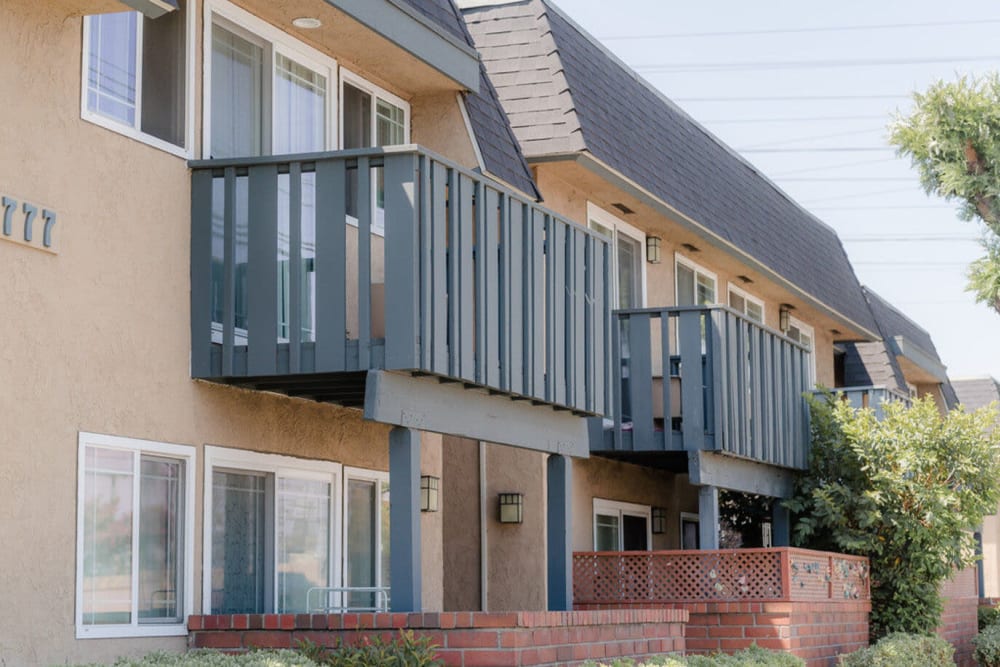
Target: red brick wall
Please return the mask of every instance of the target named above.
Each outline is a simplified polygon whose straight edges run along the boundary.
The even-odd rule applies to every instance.
[[[972,655],[973,649],[971,642],[978,632],[977,610],[979,605],[977,572],[975,567],[970,567],[958,573],[941,587],[940,591],[944,604],[941,623],[937,631],[938,635],[944,638],[956,647],[955,659],[958,666],[963,667],[975,665]]]
[[[227,615],[193,616],[189,618],[189,645],[193,648],[213,648],[239,650],[257,647],[290,649],[298,640],[306,639],[330,647],[341,641],[354,643],[367,636],[380,635],[387,639],[396,635],[400,629],[411,629],[419,636],[428,636],[439,648],[438,653],[448,666],[481,667],[581,665],[585,660],[624,657],[640,658],[659,654],[685,651],[684,625],[688,619],[688,611],[681,609],[620,609],[597,611],[484,613],[480,612],[347,614],[327,615]]]
[[[765,648],[788,651],[806,660],[809,667],[828,667],[836,664],[836,656],[868,646],[870,602],[864,601],[850,601],[766,602],[669,603],[674,607],[686,610],[691,614],[685,632],[686,646],[689,653],[733,652],[747,647],[754,643]]]

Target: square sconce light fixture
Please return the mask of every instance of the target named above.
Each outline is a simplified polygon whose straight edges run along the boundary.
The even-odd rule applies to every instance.
[[[652,507],[652,534],[662,534],[666,533],[667,517],[666,509],[661,507]]]
[[[500,523],[511,524],[521,524],[523,520],[523,494],[519,493],[499,493],[499,519]]]
[[[648,263],[655,264],[661,263],[661,238],[656,236],[646,236],[646,253]]]
[[[439,508],[439,485],[440,481],[438,477],[427,475],[423,475],[420,481],[421,503],[421,512],[437,512]]]
[[[789,304],[781,304],[779,310],[779,328],[784,334],[790,329],[790,313],[793,307]]]

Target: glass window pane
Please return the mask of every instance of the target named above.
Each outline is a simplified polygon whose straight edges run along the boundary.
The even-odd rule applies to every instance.
[[[371,95],[349,84],[345,83],[343,87],[343,101],[342,105],[343,123],[343,149],[349,149],[370,147],[372,143],[371,130],[372,106],[372,99]]]
[[[261,474],[213,471],[211,604],[212,614],[253,613],[266,613],[267,587],[274,584],[267,579],[266,532],[266,477]]]
[[[89,35],[88,72],[87,88],[88,96],[88,110],[116,119],[130,126],[135,127],[137,66],[136,59],[138,12],[118,13],[96,15],[88,18]]]
[[[682,264],[678,264],[676,273],[677,277],[677,306],[688,306],[695,305],[695,275],[692,269]]]
[[[391,587],[390,566],[390,488],[388,482],[381,482],[381,517],[380,521],[381,535],[381,578],[380,585],[384,587]]]
[[[759,323],[763,323],[763,307],[759,304],[748,300],[746,303],[746,314],[749,319]]]
[[[350,587],[368,587],[376,585],[376,482],[361,480],[348,480],[347,520],[347,561],[346,584]],[[347,601],[348,606],[353,608],[374,607],[376,602],[372,594],[350,594]]]
[[[619,232],[616,239],[617,243],[618,277],[618,308],[634,308],[640,306],[641,282],[641,248],[638,241]]]
[[[178,11],[170,12],[154,20],[143,18],[141,131],[178,146],[183,146],[185,141],[186,79],[186,46],[187,16],[185,10],[186,3],[182,2]]]
[[[389,103],[379,98],[376,104],[376,112],[377,146],[383,146],[396,145],[405,143],[405,115],[403,109]]]
[[[138,614],[140,622],[181,622],[183,605],[182,596],[182,535],[183,462],[143,456],[141,462],[139,539]]]
[[[213,26],[211,88],[211,158],[261,155],[264,149],[262,116],[263,102],[263,48],[217,25]]]
[[[127,624],[132,622],[132,565],[134,454],[128,451],[88,447],[85,449],[84,498],[82,609],[84,625]]]
[[[273,143],[272,152],[277,154],[322,151],[326,146],[326,99],[327,81],[325,77],[281,54],[275,54]]]
[[[729,295],[729,306],[741,313],[746,313],[747,305],[747,301],[740,295],[730,290]]]
[[[715,295],[715,281],[711,278],[699,273],[697,275],[697,305],[710,305],[715,304],[716,300]]]
[[[278,613],[302,613],[307,611],[307,591],[313,587],[325,587],[330,585],[330,511],[331,485],[327,482],[297,479],[281,478],[278,482],[277,538]]]
[[[617,551],[621,549],[620,530],[620,522],[619,515],[595,514],[595,549],[598,551]]]

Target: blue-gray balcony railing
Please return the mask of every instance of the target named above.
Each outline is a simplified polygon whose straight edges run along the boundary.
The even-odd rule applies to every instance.
[[[706,307],[667,307],[615,311],[612,338],[614,379],[613,418],[591,449],[620,452],[688,451],[714,451],[786,468],[805,469],[808,458],[808,407],[804,394],[811,389],[809,351],[798,343],[723,306]]]
[[[344,396],[363,397],[363,379],[370,368],[433,375],[502,394],[589,415],[609,413],[610,362],[605,354],[610,333],[608,239],[545,209],[493,181],[414,145],[286,156],[192,162],[192,376],[351,404]],[[337,385],[337,377],[354,377],[354,387]]]
[[[880,420],[883,415],[883,404],[893,402],[900,402],[907,406],[911,404],[910,396],[894,388],[886,386],[851,386],[833,389],[833,393],[856,409],[868,408],[873,410]]]

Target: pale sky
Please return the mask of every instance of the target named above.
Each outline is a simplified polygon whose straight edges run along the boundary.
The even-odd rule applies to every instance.
[[[1000,3],[983,1],[843,1],[819,3],[783,0],[752,3],[737,0],[694,2],[655,0],[554,0],[563,11],[722,140],[739,151],[794,199],[837,230],[860,279],[929,331],[951,378],[987,375],[1000,379],[1000,316],[975,302],[964,290],[966,265],[980,255],[977,224],[958,220],[955,207],[924,193],[908,160],[898,159],[885,141],[891,113],[909,108],[910,94],[939,79],[1000,69]]]

